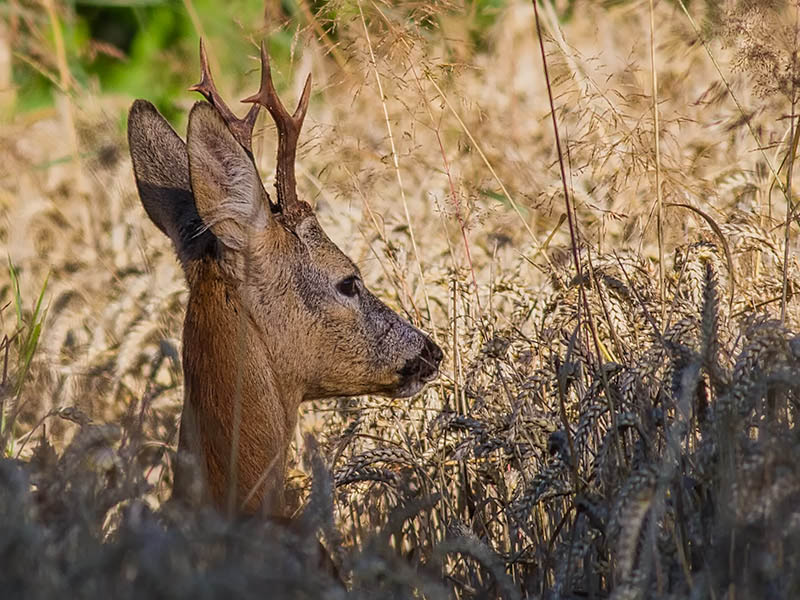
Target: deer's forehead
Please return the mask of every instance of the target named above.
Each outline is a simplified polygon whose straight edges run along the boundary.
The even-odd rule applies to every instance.
[[[299,238],[306,248],[313,261],[318,268],[331,271],[347,277],[355,268],[352,262],[328,237],[313,215],[299,223],[295,230]]]

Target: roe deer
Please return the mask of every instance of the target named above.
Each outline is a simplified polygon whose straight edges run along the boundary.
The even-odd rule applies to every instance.
[[[302,400],[373,393],[395,397],[411,396],[436,376],[443,352],[432,340],[385,305],[366,289],[357,267],[323,232],[310,205],[296,196],[294,164],[299,134],[309,104],[310,74],[293,116],[281,104],[272,82],[269,58],[262,42],[260,92],[242,101],[254,104],[243,119],[237,118],[222,100],[212,80],[204,47],[201,41],[202,82],[190,88],[207,98],[191,108],[186,144],[149,101],[136,100],[130,111],[128,125],[129,146],[139,195],[149,218],[172,240],[190,289],[183,333],[183,363],[185,391],[178,446],[179,464],[188,456],[200,481],[177,470],[173,496],[190,496],[231,511],[282,516],[286,456]],[[251,136],[260,105],[266,108],[277,126],[278,144],[274,201],[265,190],[253,160]]]

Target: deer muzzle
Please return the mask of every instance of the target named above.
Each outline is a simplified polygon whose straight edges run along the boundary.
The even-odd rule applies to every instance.
[[[437,376],[439,367],[443,357],[442,349],[425,335],[423,342],[423,346],[420,352],[414,357],[408,360],[399,372],[406,385],[418,382],[420,387],[425,383],[432,380]]]

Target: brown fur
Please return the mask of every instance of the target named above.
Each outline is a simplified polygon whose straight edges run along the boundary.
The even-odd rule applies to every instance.
[[[435,375],[442,353],[428,337],[398,316],[365,288],[357,268],[322,231],[309,204],[298,200],[276,206],[271,204],[249,153],[234,136],[217,109],[206,103],[197,103],[191,112],[186,146],[150,103],[136,100],[129,115],[129,142],[140,196],[149,217],[172,239],[191,288],[184,329],[183,359],[186,390],[179,444],[179,461],[186,466],[176,473],[175,494],[207,500],[222,509],[232,489],[236,511],[251,513],[260,510],[272,515],[284,514],[283,485],[287,451],[296,423],[299,404],[304,400],[371,393],[402,397],[415,393]],[[237,459],[231,471],[237,404],[240,411]]]

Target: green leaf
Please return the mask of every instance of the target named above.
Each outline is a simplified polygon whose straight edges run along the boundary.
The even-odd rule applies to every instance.
[[[8,256],[8,263],[9,271],[14,297],[14,304],[17,317],[17,328],[21,329],[23,325],[22,312],[22,303],[17,271],[12,264],[10,256]]]

